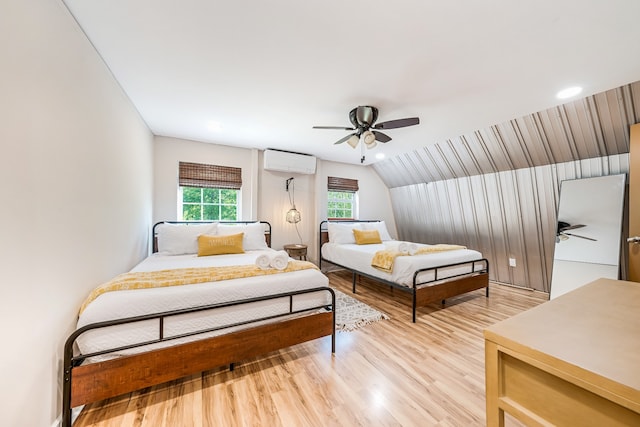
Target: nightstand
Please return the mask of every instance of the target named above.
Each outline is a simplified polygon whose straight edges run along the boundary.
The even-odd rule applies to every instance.
[[[300,260],[307,260],[307,245],[301,244],[288,244],[283,246],[284,250],[288,253],[290,257],[294,258],[298,258]]]

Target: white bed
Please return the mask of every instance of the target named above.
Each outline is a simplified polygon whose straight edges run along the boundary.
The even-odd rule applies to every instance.
[[[412,321],[416,322],[416,308],[435,302],[444,304],[444,300],[476,289],[485,288],[488,297],[488,280],[489,264],[479,251],[464,248],[419,255],[401,256],[396,257],[391,272],[382,271],[372,266],[372,260],[376,252],[397,248],[401,242],[391,238],[383,221],[371,220],[356,221],[352,220],[340,221],[322,221],[319,228],[320,234],[319,238],[321,255],[320,266],[326,261],[353,272],[353,292],[356,293],[356,279],[358,275],[368,277],[413,294]],[[376,230],[381,243],[357,244],[353,235],[353,228],[360,230],[369,231]],[[426,248],[433,245],[405,242],[412,245],[415,249]]]
[[[392,272],[388,273],[372,267],[371,262],[376,252],[386,250],[390,247],[397,246],[398,241],[390,241],[380,244],[359,245],[350,243],[340,244],[328,242],[321,247],[323,260],[340,264],[348,264],[349,268],[384,280],[389,281],[408,287],[413,286],[415,272],[422,269],[427,269],[452,264],[466,263],[461,265],[456,265],[438,269],[438,281],[449,277],[472,272],[473,265],[466,262],[483,259],[482,254],[478,251],[467,249],[462,249],[410,256],[400,256],[396,258]],[[425,282],[429,285],[436,281],[435,270],[427,270],[418,275],[417,282]],[[415,244],[419,248],[425,248],[431,245]]]
[[[259,256],[268,255],[271,260],[276,252],[270,248],[271,226],[263,222],[209,223],[158,223],[153,227],[154,253],[132,269],[131,274],[168,270],[179,273],[174,277],[185,278],[182,268],[230,267],[234,271],[260,270],[256,276],[191,284],[162,283],[168,286],[91,293],[79,316],[76,330],[66,340],[64,352],[63,407],[63,427],[71,427],[71,408],[144,388],[224,365],[228,365],[296,344],[331,335],[331,351],[335,353],[335,293],[328,285],[328,278],[310,263],[293,260],[280,250],[284,267],[274,263],[263,269],[256,265]],[[226,245],[222,241],[233,241],[232,251],[206,257],[198,240],[204,236],[216,250]],[[280,271],[288,265],[292,271]],[[157,278],[154,273],[152,280],[155,287]]]
[[[306,289],[328,286],[328,278],[317,270],[309,269],[299,271],[197,284],[108,292],[101,295],[89,304],[79,317],[77,328],[98,322],[222,303]],[[165,338],[200,330],[243,322],[253,319],[288,313],[290,307],[289,298],[283,297],[276,299],[256,302],[236,307],[226,307],[213,310],[190,313],[165,319],[163,333]],[[138,322],[90,331],[78,337],[77,344],[82,355],[155,339],[158,334],[158,320],[147,320]],[[199,257],[195,254],[169,255],[158,253],[152,255],[133,268],[130,272],[143,272],[182,268],[253,265],[260,254],[275,254],[274,249],[253,250],[245,253]],[[331,303],[331,296],[326,291],[293,296],[293,312],[310,307]],[[145,351],[192,340],[197,338],[191,337],[144,347]],[[130,354],[141,349],[127,349],[107,356]],[[216,335],[210,332],[207,336]]]

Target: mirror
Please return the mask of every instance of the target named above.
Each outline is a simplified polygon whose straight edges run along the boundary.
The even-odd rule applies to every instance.
[[[557,219],[558,223],[554,255],[550,295],[552,299],[601,277],[618,279],[624,202],[625,174],[582,179],[568,180],[561,182],[560,197]]]

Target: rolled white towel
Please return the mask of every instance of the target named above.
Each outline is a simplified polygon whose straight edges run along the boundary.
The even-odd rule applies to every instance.
[[[409,243],[407,244],[408,248],[408,253],[411,255],[415,255],[415,254],[418,249],[418,245],[414,243]]]
[[[385,242],[385,248],[388,250],[396,251],[404,253],[407,253],[409,250],[409,244],[408,242],[398,241],[394,241],[392,242]]]
[[[271,259],[270,266],[279,270],[284,270],[288,265],[289,260],[289,256],[287,252],[283,250],[276,252]]]
[[[267,269],[271,268],[271,261],[272,261],[271,257],[267,254],[260,254],[256,259],[256,265],[263,270],[267,270]]]

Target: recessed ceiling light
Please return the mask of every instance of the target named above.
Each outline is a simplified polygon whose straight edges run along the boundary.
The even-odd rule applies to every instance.
[[[570,87],[562,90],[557,93],[556,97],[560,99],[564,99],[572,97],[577,95],[582,92],[582,87],[576,86],[572,87]]]
[[[375,157],[376,157],[376,159],[380,160],[385,158],[385,154],[380,152],[378,153],[377,153]]]

